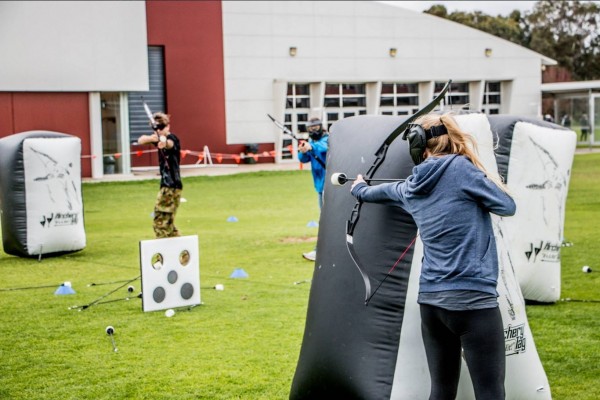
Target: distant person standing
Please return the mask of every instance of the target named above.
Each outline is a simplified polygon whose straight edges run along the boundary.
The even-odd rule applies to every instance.
[[[590,127],[589,126],[589,122],[587,114],[583,113],[580,119],[581,133],[581,141],[587,141],[588,136]]]
[[[323,201],[323,193],[326,171],[325,165],[327,156],[329,135],[323,128],[322,120],[315,118],[311,118],[307,124],[307,128],[309,135],[309,140],[299,144],[298,151],[298,157],[300,162],[305,163],[311,162],[311,170],[314,186],[318,196],[319,211],[322,209]],[[317,248],[310,252],[303,253],[303,257],[310,261],[316,261],[316,256]]]
[[[170,132],[170,116],[161,112],[153,114],[154,123],[152,125],[154,133],[150,135],[142,135],[138,140],[138,144],[150,144],[155,146],[158,150],[160,175],[161,175],[160,186],[154,209],[153,229],[157,238],[163,238],[180,236],[180,233],[174,223],[177,210],[180,203],[182,188],[183,187],[180,174],[180,151],[181,149],[179,139],[174,134]]]

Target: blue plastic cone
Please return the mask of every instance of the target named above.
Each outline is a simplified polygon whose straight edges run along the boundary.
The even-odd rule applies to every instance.
[[[309,221],[307,225],[307,227],[318,227],[318,223],[315,221]]]
[[[77,293],[71,288],[73,287],[63,284],[61,284],[54,293],[56,295],[66,295],[73,294]]]
[[[241,268],[236,268],[230,276],[230,278],[248,278],[249,275]]]
[[[238,222],[238,218],[234,216],[230,216],[229,218],[228,216],[227,222]]]

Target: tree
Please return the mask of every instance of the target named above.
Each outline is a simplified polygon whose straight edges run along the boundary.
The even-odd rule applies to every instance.
[[[525,45],[527,38],[522,25],[523,19],[519,10],[515,10],[507,16],[499,15],[495,17],[486,14],[480,11],[468,12],[456,11],[449,14],[445,6],[441,5],[434,5],[423,12],[450,20],[491,34],[521,45]]]
[[[598,31],[600,27],[600,7],[594,2],[541,0],[536,3],[532,12],[526,15],[525,24],[526,46],[535,51],[557,60],[558,64],[571,72],[576,80],[600,79],[600,37]]]
[[[495,17],[476,11],[471,13],[455,11],[449,14],[444,5],[434,5],[424,12],[433,15],[466,25],[483,31],[525,47],[556,60],[559,65],[571,73],[574,79],[581,80],[600,79],[600,7],[596,2],[588,1],[567,1],[541,0],[536,3],[533,10],[523,15],[516,9],[507,16],[499,15]]]

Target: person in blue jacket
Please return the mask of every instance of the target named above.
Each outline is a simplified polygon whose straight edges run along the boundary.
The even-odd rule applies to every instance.
[[[516,210],[515,203],[498,176],[487,173],[478,156],[474,139],[460,129],[452,115],[431,113],[417,119],[407,132],[406,136],[415,166],[406,181],[369,186],[359,175],[350,190],[359,201],[397,205],[411,214],[418,228],[424,248],[418,298],[421,316],[421,329],[431,380],[430,399],[455,399],[459,382],[462,348],[477,399],[504,399],[505,359],[504,330],[497,299],[498,257],[490,213],[502,216],[513,216]]]
[[[323,128],[321,120],[317,118],[311,118],[307,124],[309,139],[299,144],[298,149],[298,158],[301,163],[311,163],[311,170],[314,186],[318,196],[318,200],[319,210],[321,210],[323,203],[323,193],[326,170],[326,160],[328,148],[329,135]],[[315,261],[317,248],[307,253],[303,253],[303,257],[310,261]]]

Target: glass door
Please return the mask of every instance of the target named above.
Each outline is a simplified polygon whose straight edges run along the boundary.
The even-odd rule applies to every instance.
[[[101,95],[101,114],[102,134],[103,156],[103,164],[104,174],[112,174],[123,173],[123,160],[122,155],[123,151],[121,117],[120,93],[116,92],[103,92]]]
[[[555,113],[558,120],[556,122],[576,132],[578,136],[578,144],[590,143],[590,132],[589,97],[580,95],[572,96],[573,95],[558,98],[555,103]]]

